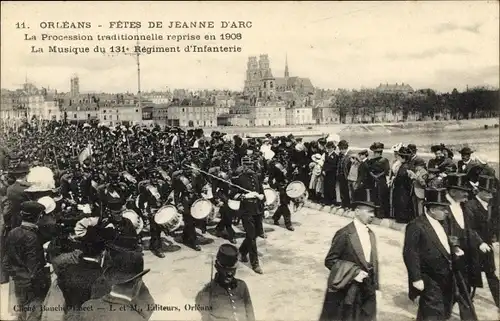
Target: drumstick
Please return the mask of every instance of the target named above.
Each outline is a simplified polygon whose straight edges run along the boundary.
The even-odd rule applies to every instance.
[[[231,186],[238,188],[248,193],[251,193],[252,191],[246,189],[240,186],[225,180],[221,178],[211,174],[202,170],[191,166],[186,164],[185,166],[198,171],[207,175],[218,180],[226,183],[230,185]]]

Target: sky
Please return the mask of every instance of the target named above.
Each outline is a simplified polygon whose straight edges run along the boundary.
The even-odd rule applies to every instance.
[[[132,47],[135,41],[109,42],[85,42],[73,41],[57,42],[41,41],[39,37],[44,33],[53,35],[78,34],[89,35],[123,33],[136,34],[134,29],[107,29],[110,21],[142,21],[141,34],[151,34],[151,29],[143,28],[147,21],[163,21],[165,28],[153,30],[161,35],[210,33],[218,35],[222,32],[240,32],[243,40],[210,42],[202,41],[176,43],[167,41],[141,44],[163,46],[195,44],[237,45],[242,47],[241,53],[154,53],[140,57],[142,91],[176,88],[242,90],[248,57],[268,53],[274,77],[282,77],[287,56],[290,75],[310,78],[314,86],[331,89],[344,88],[349,89],[372,88],[382,83],[406,83],[416,89],[429,88],[442,92],[483,85],[499,87],[499,3],[495,1],[391,2],[189,2],[84,2],[17,1],[1,3],[1,88],[18,89],[26,79],[39,87],[47,87],[61,91],[69,91],[71,75],[79,75],[81,91],[123,92],[137,92],[137,66],[133,57],[119,54],[56,54],[47,52],[49,45],[103,47],[120,44]],[[76,30],[60,29],[41,29],[39,24],[44,21],[89,21],[94,26],[101,24],[102,28]],[[215,20],[216,29],[166,29],[168,21],[198,21]],[[252,29],[220,29],[221,20],[252,21]],[[45,53],[30,53],[32,45],[44,47]],[[38,37],[36,41],[24,41],[25,31]],[[24,21],[29,30],[16,29],[16,23]]]

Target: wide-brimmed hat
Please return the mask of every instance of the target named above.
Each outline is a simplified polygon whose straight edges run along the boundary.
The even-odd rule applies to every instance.
[[[441,144],[439,145],[432,145],[430,149],[432,153],[436,153],[438,151],[442,151],[442,150],[444,146]]]
[[[396,153],[401,156],[411,156],[412,154],[411,150],[407,147],[403,146],[401,147],[400,147],[398,151]]]
[[[222,244],[219,248],[218,252],[216,256],[216,261],[215,263],[217,267],[225,269],[233,269],[237,267],[238,263],[238,250],[234,245],[228,244]]]
[[[370,146],[370,150],[374,152],[382,152],[384,149],[384,144],[380,142],[375,142]]]
[[[108,281],[111,285],[124,284],[131,282],[141,277],[150,272],[150,269],[144,269],[144,262],[143,253],[136,251],[130,251],[126,250],[124,251],[119,251],[113,255],[112,260],[111,266],[105,270],[104,275]]]
[[[445,184],[446,188],[451,189],[457,189],[465,191],[470,191],[471,187],[468,182],[467,175],[462,173],[448,173],[445,179]]]
[[[424,192],[424,200],[423,205],[435,205],[446,206],[450,205],[450,204],[446,197],[447,192],[446,188],[426,188]]]
[[[373,198],[373,190],[369,189],[365,189],[362,193],[361,190],[355,197],[353,202],[351,203],[355,206],[362,205],[368,206],[374,208],[378,208],[379,206],[374,203]]]

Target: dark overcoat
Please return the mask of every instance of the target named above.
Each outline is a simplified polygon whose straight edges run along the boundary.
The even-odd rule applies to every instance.
[[[417,316],[417,320],[445,320],[450,318],[454,300],[455,289],[454,280],[452,269],[452,257],[443,246],[429,221],[425,215],[417,218],[408,224],[406,228],[404,245],[403,250],[403,258],[407,269],[409,286],[408,294],[410,301],[420,296]],[[424,281],[424,290],[420,291],[413,287],[412,283],[420,280]]]
[[[359,286],[359,289],[366,293],[365,299],[361,301],[357,300],[354,304],[350,305],[345,304],[345,299],[348,293],[348,288],[336,292],[326,291],[323,307],[320,317],[320,321],[333,320],[376,320],[376,292],[379,288],[379,275],[377,250],[375,237],[373,232],[369,229],[369,234],[372,248],[371,255],[371,263],[367,262],[364,255],[362,245],[353,222],[337,231],[333,238],[331,246],[325,259],[325,265],[330,271],[337,262],[342,261],[352,262],[359,266],[361,270],[369,272],[369,278]]]
[[[414,211],[412,200],[412,193],[413,185],[412,181],[407,172],[409,165],[404,162],[399,168],[393,182],[393,188],[392,203],[395,220],[399,223],[407,223],[411,221],[415,216]]]

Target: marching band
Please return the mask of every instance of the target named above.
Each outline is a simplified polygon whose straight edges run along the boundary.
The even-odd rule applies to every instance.
[[[382,156],[384,144],[375,142],[370,148],[374,157],[368,158],[368,150],[353,153],[345,140],[326,138],[308,144],[293,136],[243,140],[237,135],[231,138],[226,134],[215,131],[207,137],[201,129],[184,131],[179,128],[143,128],[136,126],[67,125],[53,122],[42,128],[33,128],[27,123],[3,142],[10,152],[1,151],[2,179],[2,283],[13,277],[18,301],[43,300],[49,288],[45,266],[50,263],[56,273],[67,306],[80,309],[86,301],[96,298],[90,289],[91,285],[82,285],[68,277],[69,265],[66,258],[78,251],[82,253],[73,265],[89,270],[80,279],[94,280],[98,277],[90,271],[99,271],[122,252],[140,252],[144,250],[144,236],[150,235],[149,250],[160,259],[165,257],[161,234],[175,241],[179,240],[194,251],[201,251],[208,225],[215,225],[215,235],[236,244],[234,226],[241,223],[246,236],[236,253],[239,261],[249,262],[255,273],[262,274],[256,241],[258,237],[266,238],[262,220],[269,218],[278,226],[283,216],[285,228],[294,232],[291,217],[309,199],[328,205],[337,205],[347,210],[354,210],[362,204],[368,189],[372,216],[380,218],[395,218],[397,222],[407,223],[429,211],[424,191],[430,187],[443,188],[442,180],[451,188],[447,198],[452,212],[462,211],[461,203],[473,198],[464,212],[474,214],[485,206],[479,197],[477,202],[474,195],[485,185],[478,183],[480,177],[494,177],[489,166],[471,159],[472,150],[460,150],[463,157],[456,168],[460,174],[455,174],[449,155],[443,156],[447,149],[442,145],[432,146],[436,157],[426,165],[416,154],[416,146],[397,146],[393,148],[396,159],[392,164]],[[474,221],[459,222],[448,220],[450,225],[447,233],[461,240],[467,239],[465,230],[490,245],[499,234]],[[28,269],[39,274],[23,276],[22,250],[15,247],[24,240],[30,240],[33,266]],[[486,220],[498,224],[498,213],[487,212]],[[488,265],[488,282],[499,288]],[[44,238],[37,241],[32,230],[39,230]],[[219,276],[228,272],[219,264]],[[470,266],[464,265],[463,274],[470,273]],[[74,293],[75,285],[87,290]],[[136,276],[143,272],[138,270],[129,276]],[[34,285],[41,290],[33,293]],[[467,282],[468,290],[475,286]],[[496,179],[487,182],[494,186]],[[482,232],[471,233],[476,228]],[[498,306],[498,292],[495,301]]]

